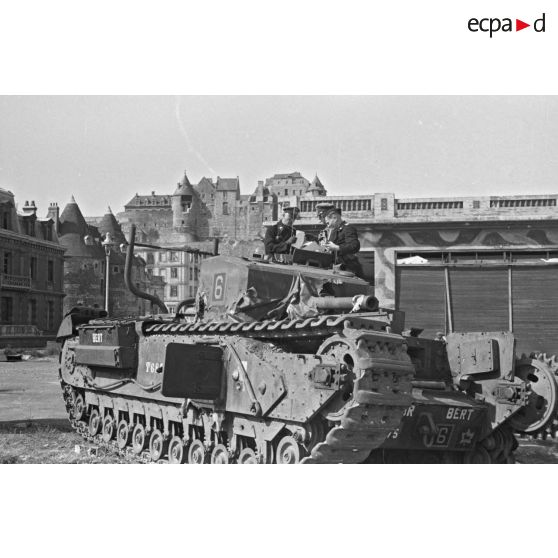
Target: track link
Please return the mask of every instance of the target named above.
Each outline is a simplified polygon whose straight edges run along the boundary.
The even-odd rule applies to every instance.
[[[329,347],[344,343],[349,348],[353,348],[354,371],[357,376],[354,387],[353,404],[346,409],[337,425],[328,432],[324,441],[316,445],[302,463],[362,463],[368,458],[369,454],[383,443],[390,432],[398,426],[405,410],[412,402],[411,392],[412,388],[411,381],[414,375],[414,368],[406,350],[406,344],[400,336],[379,333],[373,334],[357,330],[349,336],[338,336],[327,341]]]

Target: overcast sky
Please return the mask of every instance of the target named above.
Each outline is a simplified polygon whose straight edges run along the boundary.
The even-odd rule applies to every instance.
[[[241,193],[252,193],[258,181],[277,173],[299,171],[311,181],[316,171],[330,195],[394,192],[397,197],[411,197],[558,193],[558,97],[445,97],[381,96],[319,97],[228,96],[206,97],[87,97],[83,96],[23,97],[0,96],[0,187],[13,191],[20,209],[26,200],[36,200],[41,218],[46,214],[48,203],[55,200],[63,208],[73,194],[86,216],[102,215],[109,204],[116,214],[135,193],[171,193],[185,170],[194,184],[203,176],[240,177]]]

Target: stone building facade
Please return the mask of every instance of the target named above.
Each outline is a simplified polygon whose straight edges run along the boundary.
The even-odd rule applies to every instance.
[[[298,204],[301,197],[319,198],[328,194],[317,175],[311,183],[298,172],[277,174],[259,182],[252,194],[241,194],[239,178],[214,178],[203,177],[196,185],[192,185],[186,174],[177,185],[173,193],[157,194],[153,190],[150,195],[136,194],[125,206],[123,212],[117,216],[127,237],[133,223],[137,228],[137,241],[162,248],[138,248],[138,252],[146,261],[148,270],[163,277],[166,282],[164,301],[172,312],[180,301],[193,296],[197,289],[200,262],[204,256],[188,253],[187,249],[209,253],[213,252],[213,239],[220,239],[219,253],[250,257],[257,250],[262,251],[266,225],[277,221],[283,207]]]
[[[64,283],[66,294],[63,310],[67,311],[76,305],[85,305],[100,308],[105,308],[107,269],[107,255],[102,243],[108,234],[113,244],[110,249],[108,257],[108,270],[109,292],[108,303],[109,315],[116,317],[133,316],[158,313],[157,307],[153,307],[149,301],[138,299],[126,288],[124,279],[125,257],[125,239],[119,224],[109,208],[96,225],[88,224],[73,196],[60,215],[55,216],[58,223],[60,244],[66,248],[64,263]],[[146,261],[137,255],[132,262],[132,280],[140,290],[160,295],[164,287],[159,277],[153,281],[146,269]]]
[[[62,318],[64,293],[63,282],[64,248],[59,244],[56,224],[51,217],[52,211],[55,206],[51,204],[47,218],[41,219],[37,217],[37,208],[34,202],[25,202],[22,212],[18,213],[13,193],[0,187],[0,347],[8,345],[19,346],[40,346],[54,337]]]
[[[219,178],[215,179],[204,177],[195,186],[190,183],[186,173],[172,194],[157,194],[153,190],[150,195],[136,194],[124,207],[124,211],[117,216],[126,235],[132,223],[136,224],[139,236],[149,242],[167,245],[177,245],[187,242],[201,242],[216,238],[240,241],[252,241],[264,238],[264,225],[277,219],[283,206],[298,205],[303,198],[320,199],[328,193],[317,175],[311,183],[298,172],[279,174],[258,183],[252,194],[241,194],[239,178]]]

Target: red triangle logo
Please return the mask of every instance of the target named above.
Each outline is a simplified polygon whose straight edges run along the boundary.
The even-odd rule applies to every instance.
[[[516,31],[519,31],[528,27],[530,27],[530,24],[528,24],[522,21],[523,20],[516,19]]]

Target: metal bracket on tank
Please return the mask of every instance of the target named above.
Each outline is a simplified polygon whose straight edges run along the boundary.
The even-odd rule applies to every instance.
[[[309,378],[314,382],[316,389],[330,389],[334,390],[339,389],[347,382],[349,376],[347,366],[344,364],[338,364],[333,366],[329,365],[319,364],[314,367],[309,374]]]
[[[257,417],[262,416],[262,410],[261,405],[258,401],[256,397],[255,392],[245,367],[237,352],[231,344],[227,344],[227,346],[237,361],[238,366],[241,372],[249,397],[251,401],[251,412]]]

